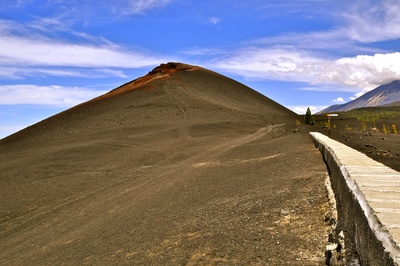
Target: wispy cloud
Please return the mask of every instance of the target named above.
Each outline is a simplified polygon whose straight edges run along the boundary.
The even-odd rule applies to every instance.
[[[128,4],[127,8],[126,8],[125,12],[131,14],[143,14],[150,10],[155,8],[159,8],[167,5],[172,1],[170,0],[129,0],[127,4]]]
[[[29,27],[35,30],[38,30],[44,32],[67,31],[69,31],[75,22],[70,16],[69,13],[71,12],[66,12],[50,17],[35,17],[35,20],[34,20],[29,23]]]
[[[306,51],[300,51],[292,49],[282,49],[251,47],[247,47],[242,49],[235,51],[228,55],[211,61],[209,66],[232,72],[238,75],[253,79],[266,79],[302,81],[309,82],[312,75],[318,65],[324,63],[323,59],[317,57]]]
[[[52,86],[23,85],[22,85],[0,85],[0,105],[15,105],[19,104],[40,105],[49,106],[66,107],[70,107],[98,96],[107,92],[106,91],[98,90],[92,90],[85,88],[72,87]]]
[[[28,26],[14,22],[2,20],[0,23],[0,77],[19,78],[25,76],[30,76],[37,73],[46,74],[53,76],[75,76],[79,77],[88,76],[96,77],[108,75],[110,76],[125,77],[122,69],[138,68],[158,65],[161,62],[169,61],[166,57],[154,55],[147,51],[138,49],[136,50],[129,49],[103,39],[95,38],[96,43],[85,34],[80,42],[65,41],[52,38],[46,36]]]
[[[365,43],[396,39],[400,38],[400,0],[387,0],[375,2],[376,1],[363,1],[356,4],[347,12],[343,13],[342,16],[347,22],[346,31],[349,37],[354,40]]]
[[[17,9],[22,8],[29,4],[33,0],[2,0],[0,4],[0,8],[2,8],[4,10]]]
[[[220,19],[216,17],[211,17],[208,19],[209,23],[210,23],[215,25],[219,23],[220,21]]]
[[[4,79],[12,79],[16,80],[18,79],[22,79],[26,77],[49,77],[53,76],[62,77],[70,77],[93,78],[101,78],[112,77],[127,78],[127,75],[121,70],[105,68],[98,68],[100,69],[93,68],[89,69],[85,68],[55,68],[51,67],[47,68],[37,67],[6,67],[0,66],[0,77]]]
[[[215,48],[193,47],[195,48],[192,48],[181,51],[182,54],[197,56],[207,56],[226,55],[230,54],[230,53],[221,49]]]
[[[107,45],[77,44],[69,42],[61,42],[44,38],[40,39],[16,36],[2,36],[0,39],[0,65],[23,65],[21,64],[36,66],[62,66],[85,67],[112,67],[135,68],[152,65],[161,61],[154,56],[145,55],[144,53],[139,53],[132,51],[128,51],[116,45]]]

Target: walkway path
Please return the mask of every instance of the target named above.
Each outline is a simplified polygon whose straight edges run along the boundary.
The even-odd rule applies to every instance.
[[[385,252],[389,252],[390,257],[394,260],[395,263],[400,264],[400,173],[378,162],[355,150],[320,133],[311,132],[312,137],[323,154],[331,173],[331,179],[339,179],[343,177],[348,189],[361,208],[368,222],[369,228],[384,248]],[[356,218],[351,216],[356,214],[346,208],[346,202],[339,202],[343,209],[343,215],[349,216],[346,218],[354,223]],[[342,194],[335,196],[343,201],[347,200],[343,194],[347,191],[335,191],[336,194]],[[371,245],[370,243],[355,243],[356,246]],[[364,233],[360,232],[354,232],[355,237]],[[370,239],[364,239],[365,242],[370,242]],[[358,225],[353,225],[357,231]],[[340,169],[339,173],[334,168]],[[362,260],[362,253],[359,258]],[[341,185],[337,185],[338,190]]]

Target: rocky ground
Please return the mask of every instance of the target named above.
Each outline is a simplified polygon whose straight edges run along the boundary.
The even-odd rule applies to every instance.
[[[163,265],[323,265],[327,237],[325,215],[327,202],[324,186],[326,167],[306,132],[294,133],[284,125],[271,125],[259,128],[249,127],[241,129],[228,124],[203,124],[177,128],[173,127],[153,128],[144,135],[143,130],[128,131],[115,137],[112,131],[97,141],[89,137],[82,143],[82,138],[73,138],[69,143],[52,141],[52,149],[43,149],[34,145],[20,153],[1,153],[0,160],[8,165],[1,173],[1,196],[2,210],[0,224],[1,244],[0,261],[8,265],[45,264],[128,264]],[[185,134],[176,139],[175,134],[180,131]],[[219,134],[214,133],[215,127],[220,127]]]

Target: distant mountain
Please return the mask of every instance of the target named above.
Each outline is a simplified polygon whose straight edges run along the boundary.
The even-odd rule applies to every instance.
[[[347,111],[358,108],[366,107],[389,106],[395,106],[399,105],[400,101],[400,80],[396,80],[388,84],[382,85],[366,93],[360,97],[356,99],[345,104],[341,104],[333,105],[319,112],[319,113],[323,113],[343,111]]]
[[[338,111],[342,110],[340,108],[344,106],[344,104],[336,104],[331,106],[330,106],[324,109],[317,113],[318,114],[329,113]]]

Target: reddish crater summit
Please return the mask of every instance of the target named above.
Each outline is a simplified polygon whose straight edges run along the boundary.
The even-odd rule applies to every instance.
[[[170,63],[162,64],[151,71],[150,70],[149,75],[166,74],[170,74],[175,72],[179,70],[192,70],[196,68],[198,68],[197,67],[187,64],[180,63],[174,62],[168,62]]]
[[[200,68],[198,67],[186,64],[173,62],[170,62],[156,67],[152,70],[146,75],[142,77],[140,77],[136,79],[131,82],[130,83],[135,86],[144,84],[155,79],[166,78],[168,77],[175,72],[185,70],[185,71],[190,70],[188,71],[194,70]]]
[[[175,62],[169,62],[156,67],[152,70],[146,75],[138,78],[123,85],[113,90],[108,93],[97,98],[95,100],[109,96],[114,96],[114,95],[137,89],[141,89],[146,90],[154,88],[149,82],[160,79],[165,79],[169,77],[174,73],[178,71],[190,71],[201,68],[192,65]]]
[[[140,85],[144,83],[146,83],[155,79],[166,78],[170,76],[172,74],[178,71],[191,71],[197,69],[199,69],[199,67],[187,64],[180,63],[174,62],[170,62],[156,67],[152,70],[146,75],[142,77],[140,77],[136,79],[131,82],[133,85]]]

